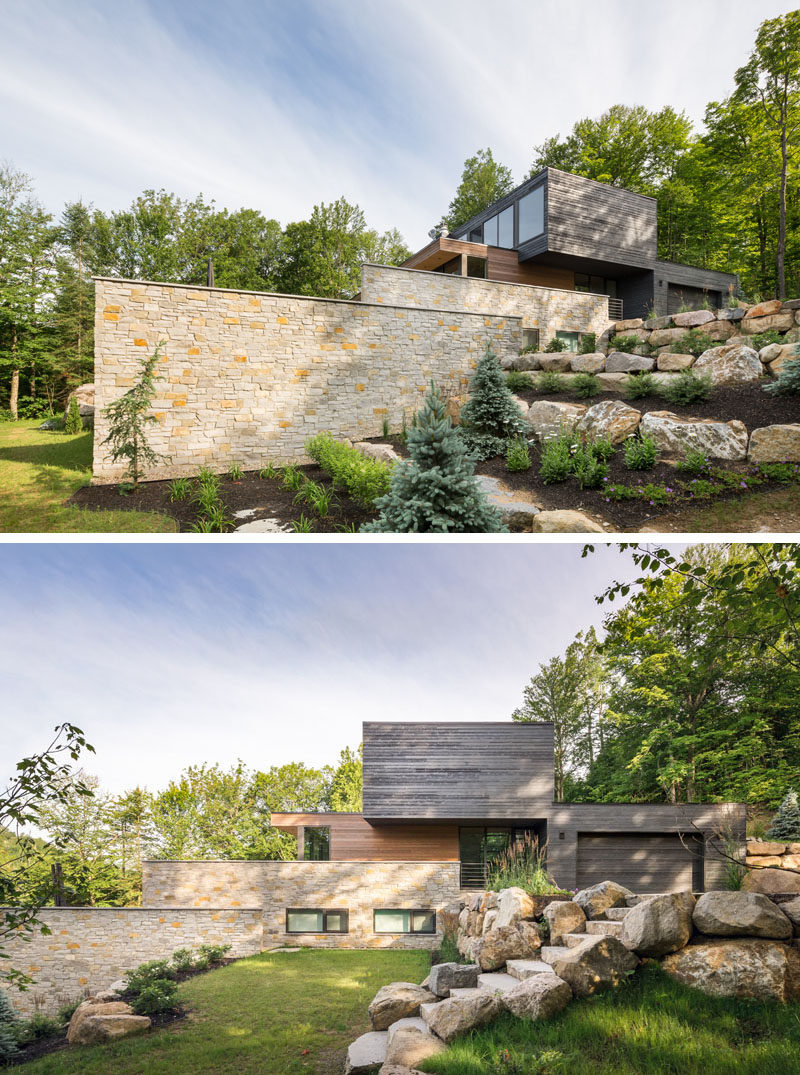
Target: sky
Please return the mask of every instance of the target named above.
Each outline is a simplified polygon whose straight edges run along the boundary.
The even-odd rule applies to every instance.
[[[759,22],[792,9],[792,4],[763,0],[609,0],[492,0],[241,0],[0,0],[0,157],[33,178],[38,196],[57,215],[66,201],[81,198],[106,211],[124,208],[145,188],[165,189],[190,198],[201,191],[225,208],[251,207],[284,224],[308,217],[314,204],[343,196],[364,208],[369,225],[382,231],[397,226],[412,249],[421,248],[455,192],[465,159],[488,145],[520,182],[529,172],[535,145],[618,102],[658,109],[669,103],[700,125],[706,104],[732,92],[734,71],[747,60]]]
[[[20,758],[45,746],[55,725],[67,720],[80,726],[96,749],[85,765],[114,794],[140,784],[155,791],[191,764],[243,762],[259,770],[294,760],[316,765],[334,762],[342,748],[360,743],[362,720],[509,720],[538,664],[562,653],[577,631],[601,624],[610,607],[594,600],[613,580],[637,576],[629,555],[603,545],[583,559],[580,544],[524,544],[415,545],[401,544],[165,545],[155,544],[3,544],[0,550],[0,788]]]

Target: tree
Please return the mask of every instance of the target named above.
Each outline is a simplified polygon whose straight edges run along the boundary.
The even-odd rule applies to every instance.
[[[91,208],[80,201],[66,204],[56,233],[58,246],[55,260],[56,274],[56,294],[53,314],[55,351],[63,388],[69,389],[91,378],[93,368],[94,346],[94,287],[91,277],[96,268],[95,233]]]
[[[125,477],[135,492],[145,466],[153,465],[162,457],[149,446],[147,438],[147,426],[157,421],[155,416],[147,413],[155,396],[156,368],[161,355],[162,342],[157,345],[153,354],[142,361],[142,368],[138,381],[121,397],[107,406],[104,411],[109,421],[109,433],[102,443],[111,445],[111,456],[114,463],[122,459],[127,461]]]
[[[450,204],[448,213],[443,216],[439,227],[445,227],[452,233],[457,232],[461,226],[478,213],[511,191],[514,185],[510,169],[494,160],[491,148],[478,150],[475,155],[467,159],[464,164],[460,183]]]
[[[480,459],[486,459],[505,452],[508,440],[516,436],[524,436],[528,429],[491,346],[487,340],[484,354],[479,361],[469,386],[470,395],[460,414],[461,425],[460,434],[468,448]]]
[[[70,400],[64,427],[66,433],[71,434],[80,433],[83,428],[83,424],[80,412],[80,408],[77,397],[73,395]]]
[[[786,234],[787,186],[790,150],[789,144],[800,131],[800,11],[792,11],[783,16],[765,20],[760,26],[753,51],[747,64],[737,70],[735,77],[739,99],[746,102],[759,101],[767,122],[780,136],[779,228],[777,254],[778,298],[786,298],[785,266]]]
[[[330,783],[328,794],[328,804],[331,811],[338,812],[360,812],[362,808],[363,775],[362,768],[363,748],[360,744],[356,752],[347,747],[340,752],[339,760]]]
[[[782,801],[769,829],[766,834],[767,839],[775,840],[796,841],[800,840],[800,805],[796,791],[790,789]]]
[[[428,532],[494,533],[504,531],[499,513],[490,506],[474,475],[475,464],[469,455],[462,438],[452,425],[443,398],[432,384],[422,409],[416,416],[415,425],[408,433],[409,459],[396,464],[392,473],[389,493],[377,500],[378,518],[362,527],[362,532],[389,533]]]

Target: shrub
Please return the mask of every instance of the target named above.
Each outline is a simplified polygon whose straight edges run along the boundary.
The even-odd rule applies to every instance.
[[[126,971],[125,976],[127,987],[125,992],[137,995],[145,988],[155,982],[165,979],[174,979],[177,972],[167,959],[162,959],[142,963],[134,969]]]
[[[198,949],[199,958],[207,963],[207,965],[220,964],[231,948],[230,944],[221,945],[207,944],[201,944]]]
[[[632,435],[626,439],[623,445],[626,467],[631,470],[648,470],[653,468],[658,458],[658,451],[654,439],[645,433],[639,436]]]
[[[636,348],[642,345],[642,341],[634,334],[630,334],[624,335],[616,334],[609,340],[609,350],[618,351],[625,353],[633,353]]]
[[[335,485],[345,489],[350,497],[366,509],[371,509],[378,498],[386,494],[389,488],[392,468],[382,461],[368,458],[355,449],[335,441],[330,433],[322,433],[310,439],[306,444],[306,452],[333,480]]]
[[[698,476],[702,473],[707,472],[710,468],[710,463],[706,454],[700,450],[692,449],[687,449],[683,460],[676,462],[676,470]]]
[[[10,1060],[18,1054],[17,1037],[20,1027],[20,1021],[13,1009],[4,990],[0,990],[0,1063]]]
[[[227,475],[228,479],[235,482],[239,482],[243,480],[244,474],[242,467],[238,464],[232,464],[229,468]]]
[[[572,456],[576,446],[576,440],[570,432],[562,432],[556,436],[551,437],[543,443],[540,456],[539,474],[545,484],[550,484],[567,480],[572,472]]]
[[[785,362],[775,381],[764,386],[765,391],[776,394],[800,394],[800,354],[798,357],[792,358]]]
[[[69,434],[76,434],[83,431],[83,423],[80,412],[80,409],[77,397],[74,394],[70,399],[64,427],[65,432]]]
[[[296,492],[303,486],[306,481],[304,474],[295,466],[291,465],[284,468],[282,474],[282,483],[283,487]]]
[[[459,432],[468,448],[477,458],[484,459],[504,453],[507,440],[527,432],[527,425],[510,390],[494,353],[488,341],[484,353],[479,362],[469,385],[470,396],[461,411]]]
[[[580,398],[590,398],[600,393],[602,389],[601,385],[596,374],[592,373],[579,373],[574,375],[570,388]]]
[[[506,374],[506,384],[511,392],[533,389],[534,385],[533,379],[528,372],[522,371],[511,371]]]
[[[189,479],[185,478],[177,478],[170,483],[169,488],[169,500],[173,502],[187,499],[191,488]]]
[[[497,891],[505,888],[518,887],[533,895],[548,895],[561,891],[546,869],[546,846],[540,846],[536,838],[526,834],[522,841],[516,841],[493,861],[488,873],[487,884],[490,890]]]
[[[110,445],[111,459],[115,461],[126,460],[125,478],[135,490],[146,466],[152,466],[162,458],[147,442],[147,426],[157,422],[155,415],[147,413],[155,396],[156,368],[160,358],[162,345],[160,342],[152,355],[143,360],[139,379],[127,392],[103,410],[109,421],[109,434],[102,443]]]
[[[519,436],[508,441],[506,453],[506,467],[509,472],[527,471],[531,465],[530,453],[528,444],[524,437]]]
[[[783,335],[773,328],[766,331],[756,334],[751,337],[751,344],[753,348],[758,351],[769,345],[783,342]]]
[[[543,371],[538,374],[535,384],[535,389],[540,392],[550,394],[564,392],[567,390],[568,384],[564,377],[555,372],[549,371]]]
[[[462,963],[463,959],[457,945],[457,930],[453,929],[445,929],[439,951],[439,961],[443,963]]]
[[[11,422],[15,421],[14,415],[10,408],[0,408],[0,423]]]
[[[598,488],[602,483],[604,478],[608,475],[609,469],[608,465],[594,454],[591,445],[579,445],[574,448],[572,455],[572,472],[581,487],[591,489]]]
[[[18,415],[20,419],[32,419],[53,417],[52,407],[47,399],[24,396],[20,396],[18,400]]]
[[[594,455],[594,456],[604,462],[608,462],[615,453],[615,447],[612,443],[609,437],[598,437],[586,443]]]
[[[505,531],[500,515],[488,502],[474,475],[475,464],[462,437],[452,425],[441,396],[432,385],[416,423],[407,435],[410,458],[397,464],[392,472],[390,491],[375,503],[380,517],[361,527],[362,532],[388,533],[431,532],[493,533]]]
[[[63,1031],[63,1022],[56,1017],[49,1016],[37,1011],[30,1019],[19,1022],[16,1036],[17,1044],[25,1046],[35,1041],[58,1034]]]
[[[590,354],[596,352],[597,334],[594,332],[588,332],[582,334],[580,338],[579,353],[582,354]]]
[[[657,387],[657,383],[652,373],[644,372],[634,375],[629,375],[625,381],[623,393],[626,399],[631,400],[642,398],[656,393]]]
[[[560,353],[567,350],[567,345],[566,341],[561,340],[556,337],[553,337],[544,349],[546,353]]]
[[[134,1012],[139,1015],[152,1015],[172,1011],[176,1006],[177,984],[170,978],[156,978],[146,985],[131,1002],[131,1006]]]
[[[713,392],[713,384],[711,376],[707,374],[699,376],[689,369],[681,371],[660,388],[661,394],[666,401],[674,405],[685,406],[695,402],[705,401],[709,399]]]
[[[195,957],[191,949],[182,948],[173,952],[170,962],[175,971],[179,973],[193,970],[195,967]]]
[[[768,839],[792,841],[800,841],[800,806],[797,793],[790,789],[782,801],[766,835]]]
[[[262,480],[278,479],[281,475],[280,468],[276,467],[272,462],[268,462],[259,472],[259,478]]]
[[[61,1025],[67,1025],[80,1004],[83,1002],[83,998],[79,998],[65,1004],[58,1008],[56,1017]]]
[[[709,333],[701,328],[690,328],[677,341],[673,341],[670,345],[670,352],[698,356],[707,350],[721,345],[718,341],[714,340]]]

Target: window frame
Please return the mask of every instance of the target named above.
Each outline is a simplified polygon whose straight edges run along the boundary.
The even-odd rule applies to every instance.
[[[330,861],[331,849],[331,825],[323,825],[321,826],[304,826],[303,839],[303,857],[302,861]],[[327,857],[312,857],[308,855],[309,844],[308,839],[309,832],[321,832],[323,831],[327,832]]]
[[[329,934],[345,935],[349,933],[349,910],[341,908],[285,908],[285,933],[292,935],[314,934],[312,935]],[[322,914],[323,930],[294,930],[289,928],[289,914]],[[329,914],[335,914],[343,916],[344,928],[340,929],[327,929],[327,918]]]
[[[516,199],[515,206],[517,248],[538,238],[547,232],[547,201],[545,187],[546,183],[541,183]],[[523,238],[521,233],[522,217],[522,203],[527,199],[540,194],[541,198],[541,226],[540,230]]]
[[[434,908],[392,908],[382,907],[373,909],[373,933],[378,935],[427,936],[436,936],[438,925],[437,913]],[[381,912],[399,914],[409,913],[410,930],[377,930],[376,925],[376,915]],[[413,930],[413,916],[416,914],[433,915],[433,930]]]

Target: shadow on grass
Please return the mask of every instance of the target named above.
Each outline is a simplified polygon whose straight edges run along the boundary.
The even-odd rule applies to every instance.
[[[0,446],[0,459],[15,463],[62,467],[73,469],[84,469],[91,468],[92,454],[92,432],[85,433],[73,436],[56,433],[48,434],[54,440],[50,443],[37,443]],[[44,432],[37,430],[31,430],[37,437],[41,437]]]

